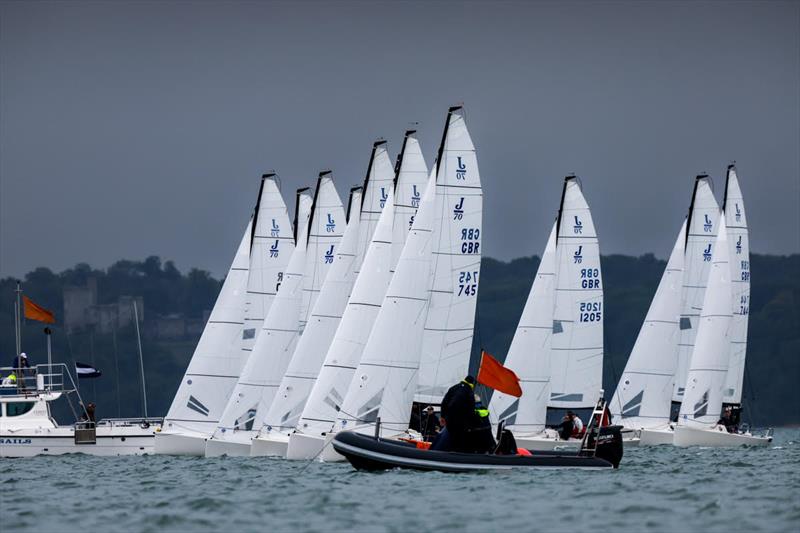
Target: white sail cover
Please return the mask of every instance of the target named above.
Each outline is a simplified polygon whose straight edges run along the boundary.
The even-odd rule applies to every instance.
[[[680,336],[673,401],[682,402],[688,367],[689,359],[693,350],[697,333],[697,326],[702,308],[708,275],[712,263],[717,227],[716,222],[719,218],[719,207],[712,190],[710,179],[707,175],[701,175],[696,178],[692,201],[688,218],[684,260],[681,311],[679,326]]]
[[[687,426],[706,426],[715,424],[720,417],[723,399],[723,391],[730,353],[730,339],[729,329],[732,319],[732,294],[731,269],[729,264],[728,237],[724,214],[718,217],[719,229],[714,252],[714,257],[708,278],[708,286],[705,294],[694,347],[690,360],[685,392],[678,423]]]
[[[249,254],[253,220],[249,221],[234,258],[188,367],[165,419],[164,430],[177,432],[186,431],[208,436],[212,434],[238,378],[242,363],[241,341],[249,262]]]
[[[482,204],[482,190],[475,149],[466,126],[463,108],[450,108],[437,163],[437,175],[435,200],[432,271],[432,284],[427,322],[424,329],[418,387],[414,401],[439,404],[448,389],[467,375],[472,345],[481,260]]]
[[[264,427],[267,431],[278,430],[293,430],[298,421],[339,324],[355,280],[355,265],[360,223],[360,214],[362,202],[362,187],[351,189],[348,213],[349,220],[334,262],[330,268],[312,313],[279,386],[274,400],[265,415]]]
[[[356,274],[359,272],[377,224],[389,193],[394,187],[394,169],[388,154],[386,141],[378,141],[374,143],[364,186],[364,194],[361,212],[361,228],[358,239],[356,262],[357,269]]]
[[[666,267],[609,407],[615,422],[632,429],[665,427],[669,423],[680,333],[679,327],[686,221],[684,221],[668,260]]]
[[[306,249],[309,231],[308,227],[313,199],[304,191],[298,196],[297,209],[297,242],[276,297],[250,356],[247,360],[214,434],[214,438],[224,438],[226,434],[233,430],[252,430],[257,409],[267,383],[268,370],[274,359],[283,355],[270,350],[275,347],[280,350],[293,348],[292,340],[296,334],[299,322],[302,297],[302,283],[306,260]]]
[[[392,251],[392,266],[396,265],[417,211],[428,179],[428,171],[415,130],[410,130],[406,132],[402,148],[398,158],[398,166],[396,174],[395,195],[395,210]]]
[[[556,281],[551,364],[551,394],[548,406],[556,408],[585,408],[594,406],[602,387],[603,353],[603,294],[598,240],[588,204],[575,177],[567,177],[565,181],[560,212],[556,248]]]
[[[344,400],[333,431],[345,428],[369,433],[378,416],[382,418],[381,434],[389,436],[403,432],[408,426],[419,367],[422,335],[427,315],[429,284],[431,266],[433,211],[437,188],[429,184],[426,191],[394,274],[378,311],[375,322]],[[391,242],[387,247],[387,262],[391,260]]]
[[[525,306],[507,355],[504,366],[513,370],[518,376],[523,395],[519,398],[498,391],[494,392],[490,403],[489,410],[494,421],[504,420],[507,428],[518,434],[527,434],[538,433],[545,429],[546,411],[550,393],[550,369],[555,283],[555,270],[557,222],[552,228]]]
[[[344,313],[317,380],[313,387],[296,430],[309,435],[319,436],[330,431],[339,415],[339,410],[347,393],[387,291],[395,264],[392,259],[394,221],[398,218],[385,207],[374,234]],[[406,174],[402,173],[403,161],[401,161],[397,188],[402,191]],[[435,173],[432,173],[425,190],[435,184]]]
[[[725,220],[728,233],[728,246],[732,278],[733,297],[732,302],[732,319],[730,331],[731,350],[723,397],[723,402],[741,404],[744,377],[749,313],[750,285],[749,233],[742,194],[739,185],[736,170],[731,164],[728,169],[724,206]]]
[[[249,269],[243,331],[241,344],[243,364],[250,355],[265,318],[274,299],[290,257],[294,248],[294,239],[287,209],[278,187],[277,178],[273,172],[262,176],[262,181],[256,208],[249,260]]]

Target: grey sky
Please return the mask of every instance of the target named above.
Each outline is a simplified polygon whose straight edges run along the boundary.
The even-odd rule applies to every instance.
[[[428,164],[432,162],[448,105],[464,101],[479,160],[485,196],[484,253],[502,259],[541,253],[557,208],[563,176],[571,171],[581,176],[605,253],[667,255],[689,203],[694,174],[709,171],[721,196],[726,164],[736,158],[748,211],[754,252],[789,253],[800,251],[800,2],[661,2],[627,3],[410,3],[240,3],[221,2],[135,3],[2,2],[0,10],[0,275],[18,275],[40,264],[59,270],[83,260],[101,268],[120,258],[138,259],[153,253],[175,261],[180,269],[196,266],[220,275],[226,270],[254,202],[261,172],[273,168],[280,172],[287,201],[297,186],[311,185],[319,169],[332,168],[341,195],[362,179],[374,138],[387,137],[393,157],[410,122],[417,121]]]

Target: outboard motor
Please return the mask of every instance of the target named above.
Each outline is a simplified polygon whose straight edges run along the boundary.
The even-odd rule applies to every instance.
[[[607,426],[593,429],[588,437],[587,444],[587,449],[594,449],[594,453],[595,457],[606,460],[612,464],[614,468],[618,468],[623,456],[623,442],[621,434],[622,426]]]

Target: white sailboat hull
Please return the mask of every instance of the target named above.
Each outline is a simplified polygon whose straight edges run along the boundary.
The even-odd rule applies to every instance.
[[[319,455],[326,443],[325,438],[299,433],[293,433],[289,438],[286,454],[286,458],[292,460],[310,460],[315,458]]]
[[[253,439],[250,450],[250,455],[254,457],[264,457],[264,456],[285,458],[289,444],[289,436],[282,434],[272,434],[265,436],[259,436]]]
[[[697,428],[678,425],[675,429],[674,434],[674,445],[679,447],[696,446],[718,447],[739,446],[768,446],[772,441],[772,436],[755,436],[751,434],[742,434],[728,433],[723,426],[718,425],[711,428]]]
[[[642,428],[640,436],[640,446],[672,445],[674,438],[674,431],[670,428],[662,429]]]
[[[172,455],[195,456],[201,457],[205,455],[206,443],[209,437],[201,434],[173,433],[161,432],[156,434],[155,441],[154,452],[158,455]]]
[[[320,455],[320,459],[324,462],[343,462],[346,460],[345,457],[340,454],[336,451],[331,443],[336,433],[330,433],[326,435],[324,447]]]
[[[143,429],[138,426],[97,427],[96,444],[75,444],[73,427],[44,428],[32,430],[4,431],[0,432],[0,457],[32,457],[40,455],[58,455],[78,453],[96,456],[142,455],[154,453],[154,428]]]
[[[579,449],[582,439],[577,439],[561,440],[555,432],[545,431],[545,432],[533,435],[514,435],[518,447],[534,451],[574,450]]]
[[[221,438],[211,438],[206,442],[205,453],[205,457],[219,457],[223,456],[236,457],[246,457],[250,456],[250,449],[252,440],[256,433],[255,431],[239,431],[232,435]]]

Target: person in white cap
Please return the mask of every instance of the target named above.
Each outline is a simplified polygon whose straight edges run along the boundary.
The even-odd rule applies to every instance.
[[[19,356],[15,358],[12,366],[16,369],[29,368],[28,358],[25,352],[21,352]]]

